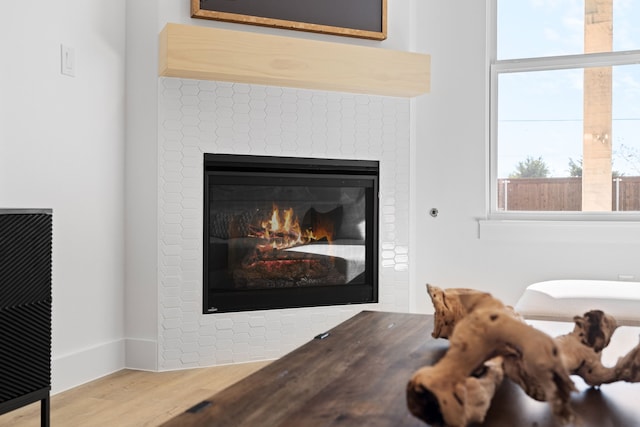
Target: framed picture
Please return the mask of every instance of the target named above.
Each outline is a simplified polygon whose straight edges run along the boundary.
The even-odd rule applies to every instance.
[[[207,19],[304,31],[378,40],[384,40],[387,36],[387,0],[191,0],[191,18]]]

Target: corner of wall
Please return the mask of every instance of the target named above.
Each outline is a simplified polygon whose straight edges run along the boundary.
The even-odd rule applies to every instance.
[[[158,371],[158,346],[156,341],[140,339],[125,339],[125,353],[124,366],[129,369],[143,370],[148,371]]]
[[[124,340],[116,340],[56,357],[52,359],[52,394],[56,394],[99,378],[111,373],[118,371],[124,368],[125,364],[125,344]]]

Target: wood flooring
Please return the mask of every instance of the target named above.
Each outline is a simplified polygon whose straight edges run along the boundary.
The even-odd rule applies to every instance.
[[[157,426],[270,363],[266,361],[213,367],[165,372],[153,372],[130,370],[122,370],[99,379],[52,396],[51,401],[51,426],[56,427],[128,427]],[[40,403],[38,402],[0,416],[0,427],[40,427]]]

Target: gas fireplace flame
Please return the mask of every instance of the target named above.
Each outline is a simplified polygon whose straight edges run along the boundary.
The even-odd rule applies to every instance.
[[[303,229],[298,218],[295,214],[293,208],[280,210],[277,206],[274,206],[268,219],[261,222],[259,226],[252,226],[249,236],[263,239],[267,242],[258,246],[259,250],[267,250],[274,249],[281,250],[314,242],[325,238],[330,243],[333,239],[333,225],[321,224],[316,224]]]

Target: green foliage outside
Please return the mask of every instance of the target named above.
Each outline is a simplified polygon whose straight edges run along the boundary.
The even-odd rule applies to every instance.
[[[569,161],[569,167],[568,171],[571,177],[582,177],[583,169],[583,160],[581,159],[577,162],[570,158]],[[624,174],[614,170],[613,169],[612,174],[612,178],[617,178],[623,176]]]
[[[536,159],[531,156],[527,156],[525,160],[518,163],[515,171],[509,175],[509,178],[544,178],[548,177],[550,172],[548,167],[541,156]]]
[[[636,147],[629,146],[625,144],[621,144],[615,154],[622,160],[634,171],[640,176],[640,149]]]
[[[582,165],[583,163],[582,159],[578,160],[577,162],[572,159],[573,158],[569,158],[569,169],[568,171],[571,177],[581,177],[582,175],[583,169]]]
[[[509,175],[509,178],[545,178],[549,177],[550,171],[546,163],[541,156],[537,158],[528,155],[525,160],[518,163],[514,172]],[[614,155],[627,163],[630,168],[638,172],[640,176],[640,149],[622,144]],[[568,168],[569,176],[574,177],[582,177],[583,171],[583,159],[576,160],[569,158]],[[624,173],[614,170],[612,170],[612,178],[618,178],[624,176]]]

